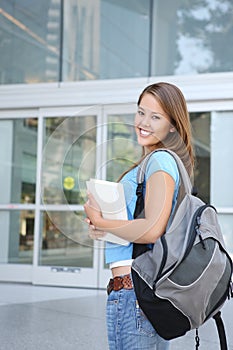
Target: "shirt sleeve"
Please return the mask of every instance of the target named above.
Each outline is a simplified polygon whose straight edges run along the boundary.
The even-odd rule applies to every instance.
[[[179,173],[177,165],[175,159],[167,152],[163,151],[159,151],[154,153],[153,153],[148,162],[146,169],[145,180],[147,181],[151,175],[159,171],[163,171],[169,174],[174,180],[176,185],[178,185],[179,181]]]

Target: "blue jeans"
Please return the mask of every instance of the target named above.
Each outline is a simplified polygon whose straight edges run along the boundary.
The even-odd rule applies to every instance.
[[[134,289],[126,290],[128,289],[122,289],[119,291],[112,291],[108,297],[107,302],[106,317],[107,315],[107,326],[108,334],[109,350],[169,350],[169,342],[160,337],[154,329],[138,305]]]

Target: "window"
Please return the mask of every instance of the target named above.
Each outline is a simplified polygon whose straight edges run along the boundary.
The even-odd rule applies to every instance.
[[[30,83],[45,82],[92,80],[172,75],[183,75],[233,71],[232,51],[233,43],[233,25],[232,18],[233,4],[231,0],[205,0],[201,1],[181,0],[88,0],[84,1],[76,0],[33,0],[29,2],[25,0],[0,0],[0,84]]]
[[[96,116],[80,116],[78,117],[69,117],[45,118],[45,132],[42,170],[43,168],[42,193],[42,199],[44,204],[84,204],[83,189],[86,188],[85,181],[94,176],[96,163]]]
[[[1,53],[0,58],[0,84],[30,83],[58,81],[59,77],[60,39],[60,0],[56,1],[48,0],[30,0],[30,2],[23,0],[0,0],[0,49]]]
[[[0,190],[1,194],[0,199],[0,204],[19,203],[23,203],[27,204],[31,203],[35,203],[36,177],[37,142],[37,119],[33,118],[26,119],[0,119]]]
[[[1,238],[0,259],[0,263],[21,264],[32,264],[33,260],[34,234],[34,222],[35,212],[32,210],[21,210],[23,211],[15,210],[8,211],[3,209],[0,213],[0,226]]]
[[[83,212],[63,211],[65,212],[57,211],[41,212],[41,240],[40,248],[39,265],[52,266],[88,267],[93,267],[93,240],[90,239],[87,232],[88,228],[83,219]],[[76,272],[74,268],[74,272]]]
[[[116,181],[122,173],[131,167],[134,163],[140,159],[142,151],[141,147],[137,143],[134,125],[134,114],[125,114],[123,115],[110,115],[108,118],[108,126],[107,163],[107,180],[112,181]]]
[[[232,19],[233,3],[229,0],[219,0],[189,1],[177,0],[175,1],[163,0],[154,1],[153,42],[152,68],[151,66],[152,75],[181,75],[233,71],[232,51],[233,41],[233,24]]]
[[[191,124],[192,126],[193,138],[196,161],[194,173],[194,186],[199,198],[201,198],[204,202],[209,203],[210,201],[210,113],[208,112],[202,113],[190,113]]]
[[[232,131],[233,129],[233,111],[226,112],[217,112],[213,113],[212,118],[212,147],[211,151],[212,155],[212,167],[214,170],[212,173],[212,201],[216,206],[225,208],[233,206],[233,189],[232,185],[233,161],[232,153],[233,145]]]
[[[212,170],[211,175],[211,180],[212,196],[211,201],[221,212],[219,216],[220,218],[220,223],[227,247],[233,255],[233,192],[232,183],[233,161],[232,153],[233,145],[232,133],[233,127],[233,111],[223,111],[221,112],[212,112],[212,129],[211,165]]]
[[[63,80],[68,81],[121,78],[148,76],[149,60],[150,0],[130,0],[88,0],[84,2],[76,0],[64,1],[64,43],[63,66]]]

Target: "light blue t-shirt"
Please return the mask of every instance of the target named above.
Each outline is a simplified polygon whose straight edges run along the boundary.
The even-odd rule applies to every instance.
[[[149,160],[146,168],[144,186],[143,184],[144,195],[145,197],[145,183],[153,173],[155,173],[158,171],[163,171],[169,174],[174,179],[175,183],[175,188],[172,205],[172,209],[174,209],[178,193],[179,187],[179,173],[176,162],[172,156],[167,152],[161,151],[153,153]],[[126,174],[122,179],[121,182],[123,184],[126,202],[128,216],[128,220],[133,220],[134,211],[137,198],[136,194],[137,182],[137,176],[138,166],[137,166]],[[118,261],[124,260],[128,260],[132,259],[133,243],[130,243],[126,246],[114,244],[106,241],[105,252],[105,257],[106,263],[112,263]],[[156,201],[156,194],[155,199]]]

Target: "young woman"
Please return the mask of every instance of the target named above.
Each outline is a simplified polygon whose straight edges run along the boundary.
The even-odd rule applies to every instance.
[[[176,203],[179,187],[179,173],[174,158],[166,152],[158,151],[151,156],[146,169],[145,180],[145,218],[133,219],[136,200],[136,190],[137,184],[136,177],[139,164],[142,159],[134,166],[123,174],[120,180],[124,186],[128,215],[128,220],[108,220],[104,219],[98,206],[92,195],[88,193],[88,200],[84,207],[87,217],[91,238],[96,239],[104,235],[105,231],[110,232],[131,242],[153,244],[165,231],[171,213]],[[109,350],[140,350],[145,349],[168,350],[169,342],[161,338],[156,332],[139,307],[136,298],[131,277],[132,251],[133,243],[123,246],[107,243],[105,252],[106,262],[110,264],[113,277],[108,286],[107,318]],[[143,147],[143,156],[159,148],[170,149],[177,153],[182,160],[188,172],[192,177],[194,158],[191,140],[190,121],[184,96],[177,87],[169,83],[161,82],[146,87],[139,97],[138,108],[135,118],[135,129],[139,145]]]

